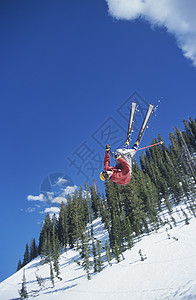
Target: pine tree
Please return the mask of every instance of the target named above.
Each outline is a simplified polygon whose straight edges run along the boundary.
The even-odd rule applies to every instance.
[[[109,246],[107,241],[106,239],[105,246],[107,260],[109,265],[112,266],[111,261],[111,255]]]
[[[184,157],[188,166],[190,172],[194,179],[194,180],[196,184],[196,178],[195,174],[196,170],[196,163],[192,156],[191,155],[186,142],[185,143],[185,138],[183,136],[182,132],[178,129],[176,129],[176,134],[178,138],[179,142],[181,145],[181,146],[184,150]]]
[[[36,279],[38,284],[41,289],[44,287],[44,280],[41,276],[37,274],[38,268],[37,271],[35,273]]]
[[[187,225],[191,224],[189,222],[189,219],[187,214],[181,207],[181,210],[183,214],[185,217],[185,224]]]
[[[148,215],[149,221],[155,228],[157,225],[157,218],[159,206],[158,201],[158,193],[156,188],[154,184],[151,180],[149,176],[146,173],[145,177],[146,193],[147,197],[146,202],[147,215]]]
[[[35,240],[34,238],[31,242],[30,247],[30,261],[37,257],[37,247],[35,241]]]
[[[49,266],[50,264],[50,279],[52,283],[52,284],[54,288],[54,275],[53,268],[51,260]]]
[[[100,197],[99,197],[97,185],[96,184],[94,179],[94,184],[90,186],[91,195],[92,209],[94,213],[94,217],[95,219],[98,218],[99,211]]]
[[[68,241],[70,248],[72,248],[74,247],[75,239],[75,230],[74,215],[74,210],[70,195],[68,195],[67,202],[67,229],[68,237]]]
[[[131,216],[130,214],[129,218],[132,224],[133,230],[134,230],[136,235],[140,235],[143,231],[143,227],[145,218],[145,214],[143,208],[144,210],[144,205],[141,199],[135,194],[134,196],[133,194],[132,203],[129,205],[131,205],[132,211]]]
[[[174,217],[172,216],[171,215],[171,219],[175,227],[176,227],[176,221]]]
[[[29,263],[30,260],[29,247],[27,242],[26,245],[25,250],[24,257],[23,261],[22,266],[24,266]]]
[[[189,151],[186,141],[188,140],[188,136],[187,133],[183,132],[183,133],[177,128],[175,128],[175,132],[176,136],[174,134],[170,134],[170,136],[172,143],[172,147],[170,147],[171,164],[173,167],[178,178],[178,182],[177,183],[175,187],[174,185],[174,191],[177,187],[181,192],[181,199],[183,195],[182,193],[184,193],[188,201],[189,199],[189,193],[191,192],[195,193],[195,185],[196,179],[194,176],[194,172],[192,166],[194,166],[194,161],[192,165],[192,158]],[[193,177],[194,180],[192,180],[192,175]]]
[[[20,291],[19,289],[20,298],[21,300],[29,298],[28,297],[28,295],[26,285],[25,268],[24,270],[23,268],[23,274],[22,287]]]
[[[94,238],[92,238],[92,249],[93,259],[94,273],[97,273],[98,269],[97,255],[97,251],[95,245]]]
[[[74,230],[73,234],[74,242],[76,244],[76,248],[78,251],[79,247],[81,236],[85,227],[85,218],[84,214],[82,197],[82,193],[79,193],[79,195],[76,191],[73,197],[73,203],[72,201],[73,207],[73,216],[72,214],[74,225]]]
[[[18,271],[22,268],[22,264],[20,259],[19,259],[17,267],[17,271]]]
[[[49,214],[47,212],[44,223],[42,226],[42,229],[40,234],[39,243],[39,248],[38,246],[40,256],[41,256],[41,264],[48,263],[51,261],[52,242],[52,222],[51,222]]]
[[[60,241],[61,246],[66,250],[67,242],[68,242],[67,223],[67,211],[65,207],[65,205],[62,201],[59,214],[58,225],[58,230],[57,228],[59,243]]]
[[[90,193],[89,188],[87,182],[85,182],[84,199],[83,197],[84,205],[84,210],[86,218],[85,217],[86,221],[86,225],[88,223],[92,223],[93,217],[92,207],[90,197]]]
[[[87,221],[87,203],[84,199],[82,195],[82,192],[81,188],[78,194],[77,190],[74,194],[73,199],[68,195],[68,202],[66,207],[67,215],[67,231],[68,243],[70,247],[72,249],[75,245],[78,250],[79,248],[80,240]]]
[[[116,240],[117,244],[118,242],[119,248],[123,249],[124,247],[123,239],[124,235],[122,231],[122,226],[120,218],[114,211],[112,214],[111,220],[111,224],[110,233],[109,231],[110,244],[113,249]]]
[[[131,224],[129,218],[125,216],[124,212],[123,214],[123,235],[125,240],[125,244],[128,249],[131,249],[133,246],[133,237],[132,239],[133,232]]]
[[[106,200],[103,194],[102,197],[100,200],[99,206],[100,208],[100,213],[102,221],[102,223],[104,223],[106,229],[109,230],[110,226],[109,224],[110,220],[110,213],[108,209]]]
[[[90,202],[89,197],[86,196],[86,191],[83,190],[82,185],[79,190],[78,196],[78,200],[80,204],[81,214],[81,220],[84,225],[84,228],[87,223],[91,223],[91,221],[89,217],[89,213],[91,209],[90,206]]]
[[[185,124],[185,128],[186,132],[185,130],[186,135],[185,136],[186,142],[188,145],[188,147],[193,154],[196,150],[196,119],[194,120],[190,117],[188,122],[185,120],[183,120],[184,126]]]
[[[118,263],[120,262],[120,254],[119,247],[116,240],[115,240],[113,249],[112,250],[115,258]]]
[[[138,253],[139,253],[141,261],[143,261],[148,258],[146,256],[142,254],[141,249],[140,249]]]
[[[84,248],[85,242],[85,235],[86,234],[82,233],[81,238],[80,250],[80,254],[81,258],[84,258],[85,256],[85,246]]]
[[[101,272],[103,268],[103,262],[101,254],[101,244],[99,240],[97,240],[97,255],[98,253],[97,266],[98,272]]]
[[[61,280],[60,276],[59,278],[60,273],[59,262],[60,251],[61,249],[60,244],[58,239],[57,228],[57,220],[55,214],[53,215],[52,224],[52,228],[53,226],[52,233],[52,255],[51,255],[53,263],[55,274],[56,272],[56,277]]]
[[[83,246],[84,250],[84,256],[82,264],[87,274],[87,279],[89,280],[91,279],[90,272],[90,265],[91,267],[90,258],[90,247],[89,242],[90,240],[88,232],[86,231],[84,235],[84,242]]]

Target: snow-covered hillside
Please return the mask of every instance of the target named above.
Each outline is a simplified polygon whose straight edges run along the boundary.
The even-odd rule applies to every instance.
[[[177,222],[177,226],[170,229],[169,225],[164,226],[156,233],[154,232],[149,235],[143,236],[141,240],[136,242],[134,246],[131,250],[127,250],[124,254],[125,259],[118,263],[113,259],[111,267],[105,261],[105,268],[101,273],[94,275],[88,280],[82,266],[78,265],[75,261],[81,259],[75,250],[69,250],[65,253],[61,255],[60,264],[60,268],[62,280],[55,279],[55,285],[53,289],[50,279],[50,274],[49,265],[40,266],[40,258],[34,260],[25,266],[25,273],[29,298],[33,298],[42,300],[47,299],[95,300],[136,299],[140,300],[143,299],[149,300],[160,299],[196,299],[196,219],[192,217],[189,225],[185,225],[185,220],[179,208],[177,213],[173,214]],[[23,275],[23,268],[0,284],[0,300],[16,299],[20,299],[18,291],[21,287]],[[101,240],[103,245],[108,236],[100,220],[98,219],[93,222],[96,237]],[[45,280],[41,289],[36,280],[36,275],[40,276]],[[139,249],[146,259],[142,262],[139,253]]]

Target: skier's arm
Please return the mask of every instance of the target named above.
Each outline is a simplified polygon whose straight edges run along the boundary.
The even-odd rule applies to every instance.
[[[109,151],[107,151],[105,152],[104,163],[104,170],[107,171],[110,167],[110,156]]]

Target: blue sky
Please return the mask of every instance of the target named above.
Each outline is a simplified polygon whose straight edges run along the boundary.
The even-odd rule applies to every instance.
[[[0,250],[1,269],[0,281],[15,272],[19,258],[23,259],[25,244],[35,237],[38,243],[40,228],[46,212],[58,211],[58,203],[87,180],[90,185],[96,179],[102,192],[103,184],[98,180],[106,139],[114,148],[124,140],[127,127],[126,117],[127,109],[132,100],[136,100],[138,108],[133,140],[136,136],[147,104],[152,102],[156,107],[149,126],[142,141],[142,145],[147,145],[160,133],[167,144],[168,136],[174,126],[183,129],[182,119],[195,118],[196,106],[196,55],[195,21],[192,14],[195,8],[192,0],[184,9],[182,1],[174,1],[171,6],[168,0],[163,0],[149,9],[149,1],[133,1],[132,4],[125,0],[45,1],[9,1],[1,0],[0,7],[0,136],[1,141],[0,154],[0,193],[1,207],[0,218],[1,222],[0,231],[3,246]],[[166,10],[159,9],[164,3]]]

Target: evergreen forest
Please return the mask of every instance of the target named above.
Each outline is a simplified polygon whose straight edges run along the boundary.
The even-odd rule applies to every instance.
[[[109,265],[112,258],[115,258],[117,262],[123,259],[123,253],[126,249],[130,249],[134,246],[134,241],[143,234],[148,234],[153,231],[157,230],[166,223],[173,224],[170,226],[175,226],[175,220],[172,216],[172,212],[176,205],[184,203],[191,214],[196,218],[196,120],[191,118],[187,121],[183,119],[184,127],[183,132],[175,127],[169,136],[170,142],[168,148],[164,143],[158,146],[152,147],[142,152],[139,158],[139,164],[135,161],[133,167],[132,177],[129,184],[122,186],[116,184],[110,181],[105,182],[105,194],[100,194],[98,184],[94,181],[89,187],[86,182],[85,186],[76,191],[73,196],[68,196],[67,203],[61,203],[60,212],[58,217],[54,214],[52,218],[47,214],[41,228],[38,245],[36,245],[35,239],[26,244],[23,260],[19,260],[17,270],[18,270],[39,255],[41,259],[42,264],[46,263],[50,264],[50,274],[52,282],[55,276],[61,280],[59,266],[59,257],[61,253],[69,248],[79,251],[81,258],[81,262],[76,262],[83,266],[87,274],[88,279],[90,279],[90,270],[94,270],[95,274],[103,269],[103,263],[101,253],[104,249],[107,260]],[[100,218],[109,235],[109,239],[103,246],[94,236],[92,223],[96,218]],[[166,209],[170,218],[162,218],[159,213]],[[162,138],[160,134],[157,139],[153,139],[152,144],[162,141]],[[186,217],[186,211],[182,212]],[[188,225],[188,216],[186,219]]]

